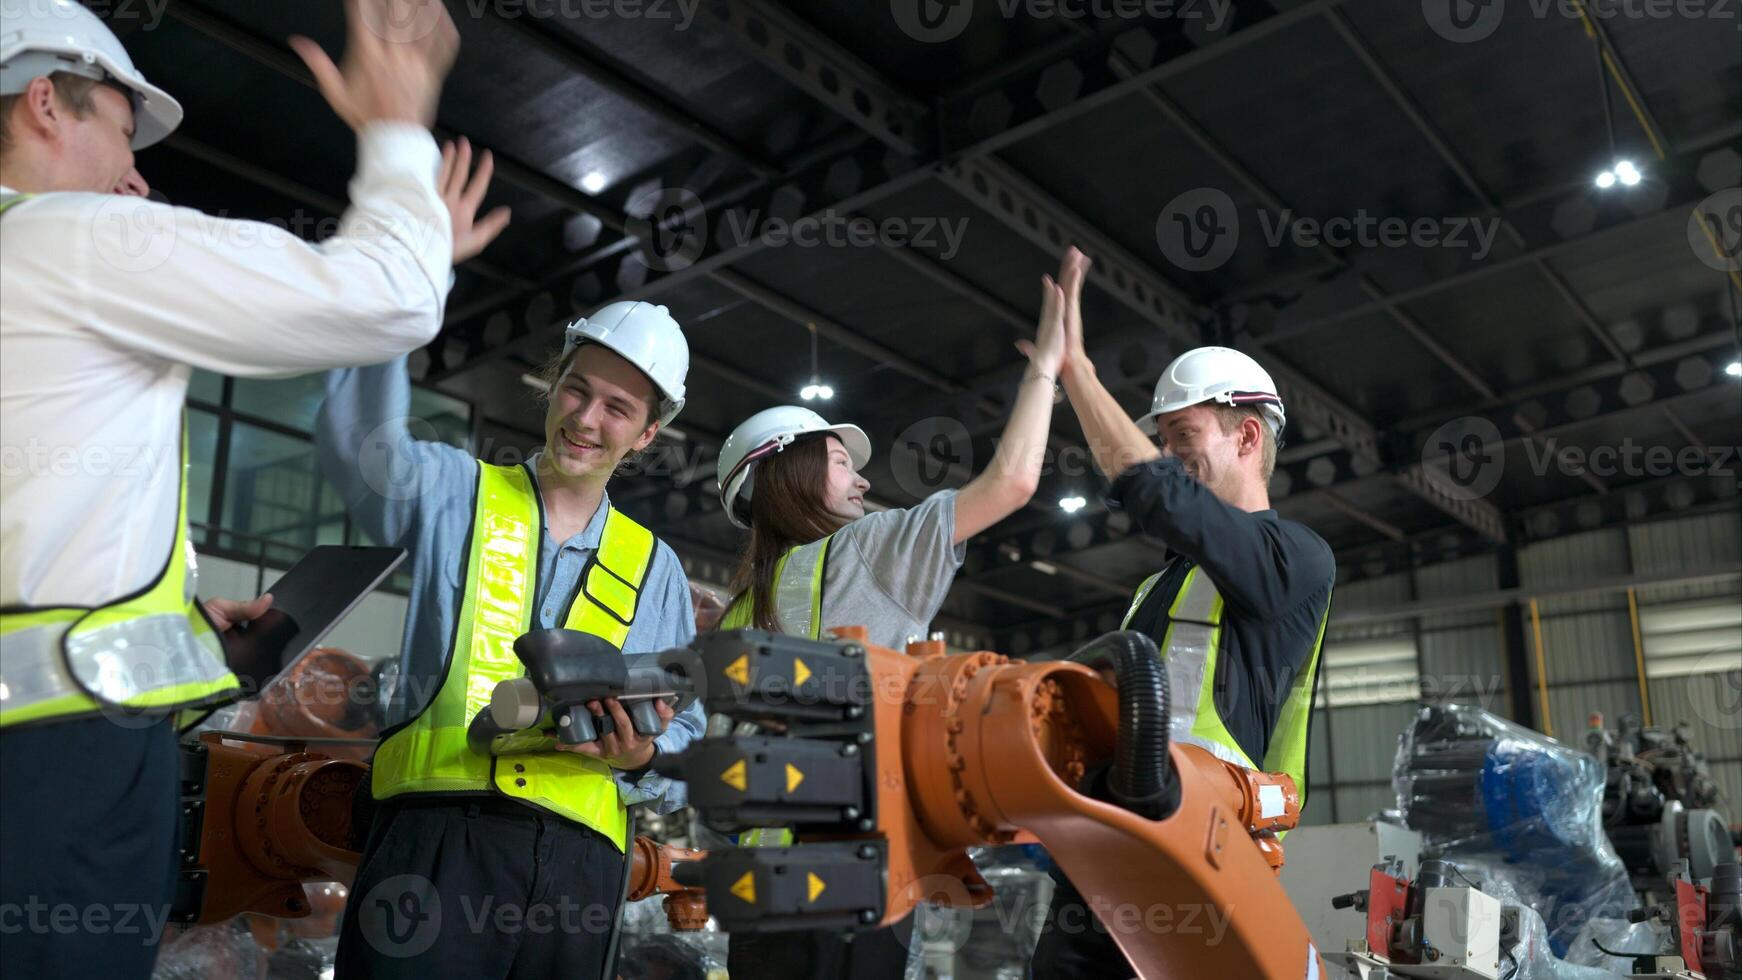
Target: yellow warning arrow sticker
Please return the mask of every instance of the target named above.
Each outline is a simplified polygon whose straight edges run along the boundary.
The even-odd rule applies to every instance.
[[[721,775],[721,780],[728,785],[741,792],[745,791],[747,787],[747,765],[745,759],[739,759],[726,769]]]
[[[805,665],[801,659],[795,658],[794,687],[799,686],[804,684],[812,675],[810,669]]]
[[[748,904],[755,904],[754,872],[746,872],[730,889],[731,894]]]
[[[826,886],[823,880],[813,872],[807,872],[808,901],[814,903],[819,895],[823,892]]]
[[[786,790],[789,793],[793,792],[804,779],[804,774],[797,767],[788,762],[785,767],[787,785]]]
[[[742,685],[747,685],[749,676],[748,655],[744,654],[732,662],[723,672],[726,677]]]

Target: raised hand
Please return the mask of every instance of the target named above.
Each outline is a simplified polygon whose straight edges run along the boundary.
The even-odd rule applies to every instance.
[[[403,121],[432,126],[442,84],[453,64],[459,45],[458,31],[441,0],[346,0],[347,38],[341,69],[313,39],[294,35],[288,42],[309,68],[319,90],[340,118],[355,131],[374,121]]]
[[[1092,261],[1074,246],[1067,250],[1061,261],[1059,277],[1064,296],[1063,330],[1064,334],[1065,361],[1063,370],[1092,367],[1085,350],[1081,309],[1082,288]]]
[[[1049,276],[1042,275],[1042,307],[1034,340],[1017,340],[1017,346],[1036,371],[1045,376],[1049,382],[1056,384],[1066,355],[1064,322],[1065,294],[1061,286]]]
[[[479,254],[506,228],[511,218],[510,209],[504,205],[495,208],[480,220],[476,214],[487,192],[493,171],[493,157],[488,149],[479,154],[476,170],[472,171],[473,152],[469,140],[462,136],[457,142],[443,143],[437,186],[452,220],[454,261],[457,265]]]

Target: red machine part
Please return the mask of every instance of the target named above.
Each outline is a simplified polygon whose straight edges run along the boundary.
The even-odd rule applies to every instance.
[[[1680,954],[1688,970],[1697,973],[1704,973],[1700,952],[1701,947],[1699,933],[1706,929],[1708,888],[1681,877],[1675,883],[1675,900],[1676,918],[1674,924]]]
[[[1169,747],[1180,793],[1179,807],[1165,819],[1155,821],[1076,791],[1087,767],[1112,758],[1119,714],[1115,691],[1087,666],[1066,662],[1021,663],[988,652],[942,657],[925,648],[920,657],[866,645],[875,699],[874,726],[878,744],[902,749],[878,752],[878,833],[888,841],[886,924],[898,922],[922,899],[960,907],[989,903],[992,891],[967,857],[967,847],[1039,839],[1083,894],[1115,903],[1108,911],[1096,909],[1125,955],[1143,977],[1237,977],[1255,980],[1296,980],[1322,969],[1308,931],[1276,878],[1281,853],[1273,835],[1298,823],[1300,798],[1287,776],[1247,773],[1194,746]],[[1190,908],[1230,911],[1229,934],[1215,943],[1144,925],[1150,912]],[[1282,790],[1282,812],[1276,813],[1276,789]]]
[[[358,856],[351,846],[351,800],[367,773],[367,764],[306,751],[294,743],[283,747],[225,741],[221,733],[209,732],[199,738],[207,760],[198,866],[207,872],[200,922],[216,922],[246,911],[299,919],[311,912],[303,881],[350,881]]]
[[[251,730],[257,734],[311,738],[344,738],[373,739],[379,731],[368,713],[374,697],[368,663],[340,648],[320,647],[310,651],[262,691]],[[334,747],[328,750],[334,758],[366,759],[373,745],[362,744],[351,747]]]
[[[673,865],[703,860],[708,852],[660,844],[648,837],[637,837],[632,842],[630,851],[631,871],[626,901],[638,901],[660,893],[667,895],[663,906],[673,931],[695,931],[705,927],[708,916],[704,889],[681,886],[672,876]]]
[[[219,922],[246,911],[285,920],[315,916],[322,920],[292,931],[294,935],[332,935],[359,858],[352,832],[352,799],[369,771],[366,762],[328,757],[293,741],[280,745],[226,741],[222,733],[208,732],[199,737],[206,755],[205,800],[197,865],[207,873],[200,923]],[[666,913],[675,931],[702,929],[708,917],[703,889],[680,886],[671,875],[674,864],[701,860],[706,853],[663,845],[641,836],[632,841],[629,901],[666,893]],[[256,923],[256,933],[277,931],[268,923]]]
[[[1394,949],[1393,938],[1396,928],[1407,916],[1409,882],[1401,877],[1395,876],[1376,866],[1370,873],[1367,910],[1367,943],[1371,952],[1399,963],[1417,963],[1419,960],[1411,949]]]

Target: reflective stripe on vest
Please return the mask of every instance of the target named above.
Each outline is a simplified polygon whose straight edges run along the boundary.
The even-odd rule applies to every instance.
[[[1169,679],[1170,701],[1170,739],[1202,747],[1223,760],[1268,772],[1283,772],[1294,778],[1304,804],[1306,793],[1306,762],[1314,683],[1328,617],[1329,602],[1321,619],[1307,667],[1296,675],[1279,713],[1261,766],[1254,765],[1227,728],[1215,704],[1215,675],[1221,644],[1221,628],[1225,607],[1218,589],[1200,566],[1192,567],[1168,610],[1168,623],[1161,647]],[[1121,627],[1128,628],[1162,576],[1159,572],[1141,584]]]
[[[241,685],[227,667],[222,642],[194,596],[197,570],[187,531],[187,440],[184,420],[175,533],[161,572],[141,590],[99,607],[9,608],[0,612],[0,727],[88,716],[108,710],[163,710],[212,705],[233,699]]]
[[[775,618],[782,634],[820,639],[822,630],[823,583],[831,534],[817,541],[791,548],[777,563],[774,576]],[[717,629],[723,630],[754,627],[753,598],[747,590],[727,611]]]
[[[387,735],[376,751],[371,779],[376,800],[408,793],[493,791],[526,802],[597,830],[623,850],[627,842],[627,815],[609,766],[594,757],[555,751],[496,757],[472,751],[465,738],[471,719],[486,706],[497,683],[526,674],[512,646],[516,638],[533,628],[539,550],[542,538],[542,505],[530,473],[524,466],[504,467],[480,462],[473,524],[460,612],[445,674],[435,697],[415,717]],[[582,572],[580,590],[565,616],[564,627],[602,637],[622,649],[657,546],[652,533],[614,508],[608,509],[599,548]]]
[[[780,560],[775,569],[776,620],[784,634],[819,639],[822,633],[821,614],[827,553],[832,535],[791,549]],[[784,828],[754,828],[739,836],[739,846],[790,846],[794,839],[792,830]],[[753,599],[747,592],[735,602],[722,619],[719,629],[726,630],[750,627],[753,623]],[[805,630],[792,629],[793,624],[804,624]]]

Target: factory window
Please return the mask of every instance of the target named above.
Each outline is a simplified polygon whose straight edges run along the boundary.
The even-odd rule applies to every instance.
[[[1639,622],[1647,676],[1652,679],[1734,670],[1742,660],[1742,608],[1732,598],[1669,603],[1640,607]]]
[[[238,421],[232,426],[225,468],[224,495],[218,546],[238,550],[251,550],[250,542],[264,543],[270,556],[282,557],[322,543],[343,543],[346,514],[342,504],[318,470],[312,441]]]
[[[189,519],[196,545],[203,551],[263,565],[285,568],[316,544],[373,543],[350,521],[339,495],[319,471],[311,432],[325,391],[322,374],[284,380],[230,379],[204,371],[194,371],[189,385]],[[472,425],[472,405],[432,390],[413,387],[411,416],[428,424],[414,430],[417,435],[467,447]]]
[[[305,432],[312,432],[318,411],[324,399],[325,374],[318,373],[283,380],[235,379],[233,387],[233,407],[238,413],[271,419],[278,424]]]
[[[188,455],[188,519],[191,525],[203,525],[209,523],[213,469],[219,424],[218,416],[210,412],[191,408],[187,417]]]
[[[1421,695],[1416,641],[1412,633],[1389,636],[1345,639],[1327,638],[1322,652],[1317,707],[1336,707],[1413,701]]]

